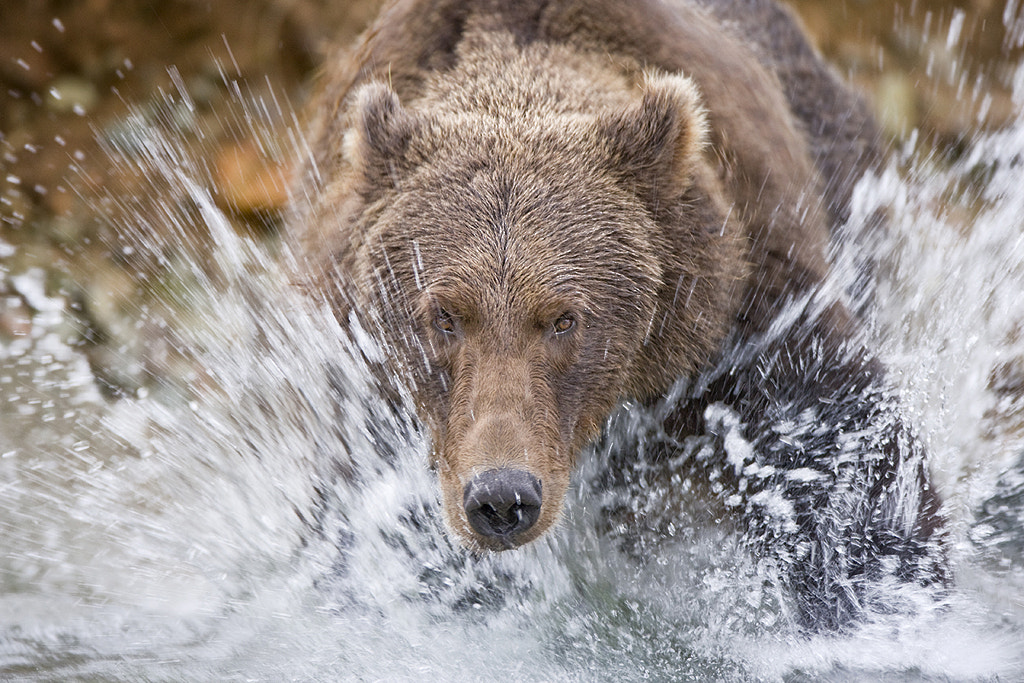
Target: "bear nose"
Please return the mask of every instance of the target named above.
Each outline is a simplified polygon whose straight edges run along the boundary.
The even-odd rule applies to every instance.
[[[517,545],[512,538],[533,527],[539,516],[542,499],[540,480],[531,474],[521,470],[503,468],[484,471],[473,478],[464,488],[464,508],[471,527],[482,536],[497,540],[509,550]]]

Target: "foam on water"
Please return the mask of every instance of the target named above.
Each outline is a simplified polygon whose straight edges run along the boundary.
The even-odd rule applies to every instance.
[[[863,235],[856,248],[874,251],[881,261],[871,314],[871,332],[898,380],[909,418],[927,444],[953,520],[957,585],[941,603],[903,587],[912,609],[865,624],[851,635],[806,637],[792,627],[769,567],[746,554],[740,531],[715,525],[698,494],[679,508],[653,558],[637,563],[604,528],[595,480],[602,452],[589,453],[574,484],[564,522],[543,540],[519,551],[472,559],[450,543],[439,519],[437,486],[426,466],[426,440],[397,387],[382,392],[371,365],[379,351],[364,339],[350,341],[322,302],[308,300],[289,283],[288,259],[232,231],[212,200],[200,148],[190,148],[140,117],[127,122],[112,154],[131,146],[132,158],[152,175],[163,212],[136,212],[122,231],[124,252],[157,260],[189,286],[166,294],[168,310],[186,310],[168,335],[195,370],[183,384],[116,400],[104,399],[67,328],[66,301],[45,295],[41,272],[0,273],[35,312],[30,335],[0,348],[0,595],[0,678],[133,680],[300,679],[627,680],[645,677],[735,680],[887,680],[1014,679],[1024,676],[1024,560],[1019,529],[974,521],[989,499],[1009,500],[1002,513],[1021,516],[1024,391],[1005,390],[1024,357],[1024,182],[1024,122],[974,141],[968,154],[950,170],[940,170],[913,150],[858,186],[853,231],[879,209],[888,211],[892,236]],[[649,417],[626,405],[614,422],[641,435]],[[725,440],[728,456],[742,466],[751,447],[736,431]],[[958,196],[981,187],[968,222],[953,218]],[[839,252],[836,289],[841,292],[854,257]],[[723,409],[711,416],[727,427],[732,416]],[[302,138],[264,131],[267,140]],[[696,454],[703,444],[696,438],[684,446]],[[655,490],[646,505],[663,503]],[[263,116],[246,120],[259,130]]]

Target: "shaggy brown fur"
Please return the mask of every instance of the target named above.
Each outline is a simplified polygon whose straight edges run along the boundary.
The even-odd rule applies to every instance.
[[[655,0],[399,0],[390,4],[356,47],[327,65],[310,135],[311,159],[300,187],[313,198],[298,205],[295,227],[314,281],[331,297],[342,321],[353,311],[385,341],[398,369],[409,375],[423,418],[431,428],[447,523],[473,549],[501,549],[533,540],[556,522],[576,456],[623,397],[654,401],[680,377],[692,377],[714,364],[727,339],[752,339],[764,333],[785,302],[814,288],[825,276],[829,223],[844,216],[853,180],[873,157],[873,128],[860,103],[840,86],[808,47],[789,15],[765,0],[662,2]],[[470,482],[483,472],[514,471],[536,477],[540,519],[521,532],[488,536],[467,519]],[[840,346],[852,322],[839,306],[827,313],[827,336]],[[862,363],[849,372],[871,375]]]

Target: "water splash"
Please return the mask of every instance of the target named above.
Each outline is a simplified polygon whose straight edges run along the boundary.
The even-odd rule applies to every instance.
[[[1024,122],[974,141],[962,160],[945,170],[913,150],[858,186],[851,223],[855,230],[881,209],[889,215],[891,235],[866,234],[857,246],[879,255],[871,332],[898,379],[911,421],[927,443],[956,524],[957,587],[942,605],[922,598],[918,608],[869,623],[851,635],[807,638],[792,630],[771,568],[745,553],[741,531],[727,527],[683,471],[667,473],[672,487],[695,494],[668,511],[656,485],[628,505],[658,508],[664,522],[657,552],[639,562],[602,514],[600,449],[589,455],[576,480],[562,525],[542,541],[513,553],[476,559],[451,546],[438,515],[437,487],[426,465],[426,442],[399,386],[382,390],[371,343],[347,338],[323,302],[311,301],[290,284],[288,257],[233,231],[216,205],[202,144],[186,144],[167,132],[189,109],[170,95],[156,117],[139,112],[110,139],[109,154],[150,177],[152,203],[132,204],[111,191],[102,202],[121,204],[121,253],[138,265],[140,285],[159,291],[158,305],[137,314],[166,328],[172,353],[188,359],[189,372],[167,371],[155,388],[111,401],[101,393],[67,323],[69,302],[46,295],[38,271],[5,278],[34,312],[29,335],[0,348],[0,548],[0,591],[0,674],[24,679],[83,678],[411,679],[444,675],[453,679],[627,680],[645,677],[735,680],[1015,678],[1024,672],[1019,645],[1024,628],[1024,562],[1019,555],[1020,531],[1001,521],[1021,512],[1024,390],[1020,390],[1024,277],[1024,188],[1020,183]],[[282,107],[255,100],[237,119],[268,146],[287,140],[301,150],[301,137]],[[652,428],[649,413],[624,405],[612,428],[634,436]],[[848,284],[853,255],[839,252],[836,291]],[[741,466],[751,445],[734,433],[727,447]],[[698,454],[706,444],[693,436],[681,453]],[[973,510],[993,513],[975,525]]]

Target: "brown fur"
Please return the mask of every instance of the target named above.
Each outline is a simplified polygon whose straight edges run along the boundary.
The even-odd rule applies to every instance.
[[[870,156],[871,145],[836,121],[807,111],[810,91],[825,100],[852,101],[815,58],[813,73],[790,68],[772,36],[794,41],[792,20],[776,8],[763,26],[726,21],[763,2],[710,3],[603,0],[399,0],[390,4],[357,46],[327,65],[309,140],[312,153],[301,187],[314,190],[311,202],[300,202],[293,222],[313,281],[331,297],[342,321],[354,310],[391,348],[396,368],[407,373],[432,436],[448,524],[470,548],[501,548],[472,530],[462,509],[463,487],[480,471],[510,467],[527,471],[542,480],[544,501],[539,522],[515,543],[535,539],[556,521],[576,456],[623,397],[654,400],[679,377],[692,376],[712,363],[728,335],[763,333],[784,301],[817,285],[826,272],[829,210],[841,213],[851,177]],[[840,155],[824,154],[823,135],[852,141]],[[813,54],[801,39],[791,51],[803,59]],[[560,333],[555,326],[568,314],[576,325]]]

